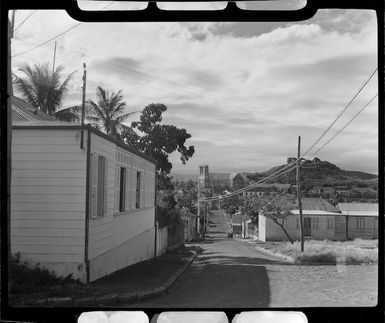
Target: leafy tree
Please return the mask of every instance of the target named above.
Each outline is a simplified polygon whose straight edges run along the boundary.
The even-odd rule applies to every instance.
[[[185,129],[177,127],[173,125],[167,125],[161,124],[162,119],[162,115],[168,108],[162,104],[150,104],[143,109],[140,117],[140,121],[131,123],[132,129],[124,129],[122,135],[123,140],[129,145],[134,147],[148,156],[157,162],[156,168],[157,172],[157,189],[163,189],[170,186],[169,174],[172,168],[172,164],[169,160],[169,155],[177,150],[180,154],[180,159],[184,165],[193,155],[195,151],[194,146],[185,147],[185,141],[192,137]]]
[[[195,203],[197,200],[197,192],[189,190],[183,190],[183,195],[179,196],[177,199],[178,207],[188,209],[190,213],[197,214],[197,207]]]
[[[236,213],[243,204],[243,200],[241,196],[239,195],[235,195],[221,200],[221,208],[223,208],[226,212],[232,216]]]
[[[47,63],[44,64],[31,66],[27,64],[23,67],[19,68],[19,71],[22,72],[23,76],[14,75],[13,81],[17,89],[21,94],[32,106],[41,111],[54,116],[55,114],[60,108],[63,102],[65,95],[68,91],[68,85],[75,71],[70,74],[61,82],[62,77],[61,76],[63,70],[63,66],[58,66],[54,72],[51,71]]]
[[[262,208],[262,201],[260,198],[256,197],[251,197],[253,198],[248,198],[244,200],[243,204],[241,207],[241,212],[248,217],[249,217],[254,225],[258,225],[258,217],[260,212]]]
[[[132,131],[130,127],[123,125],[124,121],[135,113],[137,113],[137,111],[125,113],[127,106],[123,99],[122,89],[115,93],[104,89],[98,85],[97,90],[97,102],[90,100],[87,101],[87,109],[89,112],[88,119],[94,123],[92,125],[116,139],[121,139],[121,132],[131,133]]]
[[[290,242],[293,244],[293,240],[292,239],[284,227],[284,223],[288,216],[292,214],[291,210],[293,206],[293,204],[289,196],[284,196],[272,197],[270,196],[262,196],[262,206],[261,211],[263,215],[270,219],[280,227]]]

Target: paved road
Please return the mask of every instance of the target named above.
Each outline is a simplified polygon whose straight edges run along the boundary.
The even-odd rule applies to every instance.
[[[220,308],[233,307],[238,308],[324,306],[371,306],[376,304],[377,266],[347,266],[343,267],[329,266],[295,266],[283,264],[277,259],[267,256],[256,251],[252,244],[227,238],[227,225],[221,211],[215,211],[211,222],[209,239],[198,245],[204,250],[187,271],[182,274],[166,294],[160,297],[128,305],[128,307],[144,308],[148,307],[177,308]]]

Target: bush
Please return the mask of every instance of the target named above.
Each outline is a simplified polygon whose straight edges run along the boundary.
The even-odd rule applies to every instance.
[[[170,226],[171,230],[174,230],[177,226],[178,224],[182,222],[180,209],[175,208],[169,209],[169,208],[158,206],[156,206],[156,219],[158,222],[160,228],[167,227],[165,226]]]
[[[73,284],[82,284],[77,280],[73,279],[71,274],[65,277],[59,277],[53,272],[44,267],[41,267],[40,264],[31,265],[26,261],[21,259],[20,252],[10,256],[10,270],[9,275],[10,289],[10,293],[18,293],[20,292],[25,293],[29,291],[41,290],[43,288]]]

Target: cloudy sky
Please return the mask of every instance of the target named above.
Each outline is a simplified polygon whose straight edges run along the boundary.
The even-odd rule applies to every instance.
[[[14,71],[25,63],[36,64],[53,61],[54,39],[32,50],[36,46],[67,31],[57,39],[56,65],[64,65],[66,75],[76,70],[64,107],[81,103],[82,63],[87,63],[87,98],[94,99],[96,87],[101,86],[114,91],[122,89],[130,111],[137,111],[152,103],[164,103],[168,108],[162,121],[187,129],[192,136],[186,145],[194,145],[196,153],[186,165],[182,165],[176,153],[172,157],[174,173],[197,173],[199,165],[208,164],[212,172],[261,171],[286,162],[286,157],[296,155],[298,135],[302,136],[302,152],[306,151],[333,121],[377,66],[377,38],[375,13],[370,11],[348,10],[321,10],[310,20],[301,22],[271,23],[208,22],[204,23],[79,23],[62,11],[17,11],[15,36],[12,42],[12,62]],[[377,173],[377,144],[378,131],[377,98],[342,132],[315,155],[322,160],[328,160],[343,169]],[[358,113],[377,92],[377,73],[356,99],[313,151],[317,150]],[[98,6],[112,8],[111,2],[102,2]],[[313,158],[312,152],[304,157]]]

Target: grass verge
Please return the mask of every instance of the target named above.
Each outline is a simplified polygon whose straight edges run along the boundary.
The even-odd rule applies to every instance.
[[[308,263],[343,264],[378,263],[378,240],[367,240],[357,239],[352,241],[340,242],[325,240],[322,241],[312,240],[305,241],[304,246],[304,252],[300,253],[300,242],[297,241],[292,244],[288,242],[267,242],[264,244],[259,244],[257,245],[272,252],[282,254],[291,257],[295,263],[303,264]]]

